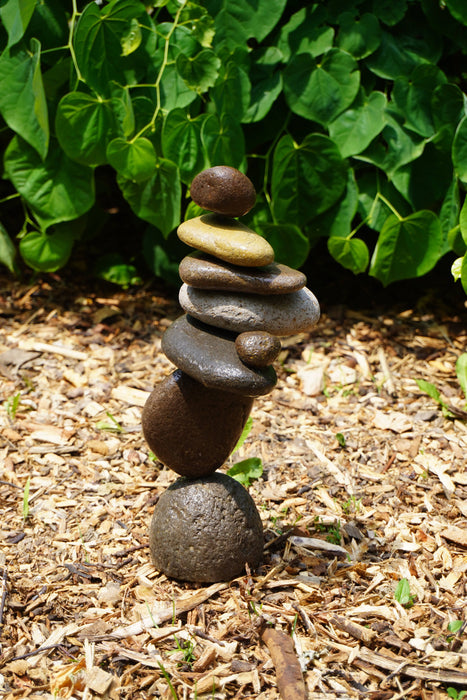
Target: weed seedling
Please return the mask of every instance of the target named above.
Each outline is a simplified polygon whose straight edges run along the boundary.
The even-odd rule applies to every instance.
[[[227,471],[228,475],[235,479],[247,488],[248,488],[253,480],[260,478],[263,472],[263,467],[261,459],[256,457],[252,457],[236,463]]]
[[[26,521],[28,517],[29,513],[29,499],[30,481],[30,477],[29,475],[24,488],[23,495],[22,508],[23,526]]]
[[[166,681],[169,688],[171,694],[174,700],[178,700],[178,696],[174,687],[172,683],[169,675],[165,668],[161,662],[158,662],[159,667]]]
[[[406,608],[412,607],[416,599],[415,595],[411,594],[409,581],[405,578],[402,578],[399,582],[396,588],[394,596],[399,603]]]
[[[353,494],[346,502],[342,504],[342,508],[345,513],[348,514],[352,512],[357,512],[360,510],[362,499],[360,498],[357,500]]]
[[[107,411],[106,414],[109,419],[110,419],[111,423],[107,423],[106,421],[100,421],[96,423],[96,428],[99,430],[120,433],[124,432],[124,429],[118,421],[114,417],[111,413]]]
[[[6,408],[7,414],[11,422],[15,421],[17,411],[19,407],[21,396],[20,391],[14,395],[10,397],[4,404]]]
[[[452,687],[448,687],[446,692],[449,697],[454,699],[455,700],[460,700],[466,696],[467,694],[467,690],[462,690],[458,691],[456,688]]]

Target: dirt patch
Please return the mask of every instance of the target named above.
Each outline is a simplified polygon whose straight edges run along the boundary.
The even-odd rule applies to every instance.
[[[323,317],[314,332],[286,339],[277,367],[280,381],[272,394],[254,401],[252,433],[226,466],[248,457],[261,457],[265,471],[249,488],[263,520],[267,547],[260,568],[228,583],[205,587],[168,580],[151,566],[148,549],[148,526],[157,497],[177,476],[153,460],[141,434],[141,407],[155,384],[174,369],[159,349],[163,330],[181,313],[174,294],[153,284],[127,293],[102,285],[81,287],[56,274],[29,286],[0,279],[0,498],[2,513],[0,536],[1,694],[6,698],[144,699],[149,698],[279,698],[288,672],[295,699],[303,696],[293,661],[299,660],[309,698],[443,698],[448,687],[467,688],[467,636],[464,629],[467,598],[467,428],[465,402],[455,374],[455,359],[467,349],[467,321],[464,301],[444,306],[433,293],[415,303],[360,306],[348,298],[332,306],[333,296],[309,284],[323,304]],[[417,387],[417,378],[434,383],[453,416],[445,418],[439,405]],[[264,634],[267,629],[285,632],[293,642],[292,651],[281,635]]]

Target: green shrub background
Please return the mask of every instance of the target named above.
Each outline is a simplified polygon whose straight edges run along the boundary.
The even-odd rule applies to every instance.
[[[149,4],[136,0],[114,0],[100,3],[57,0],[0,0],[0,145],[3,157],[3,179],[0,183],[0,262],[16,273],[24,266],[47,273],[63,267],[74,253],[87,251],[94,260],[96,275],[126,285],[136,281],[143,260],[154,274],[173,281],[183,249],[174,232],[181,219],[200,213],[189,199],[189,183],[201,169],[225,163],[248,172],[258,191],[258,203],[244,221],[273,244],[278,260],[299,268],[319,239],[326,238],[329,254],[345,268],[378,278],[383,284],[427,274],[445,254],[451,255],[453,276],[467,289],[467,203],[467,124],[466,101],[467,3],[463,0],[330,0],[314,3],[285,0],[160,0]]]

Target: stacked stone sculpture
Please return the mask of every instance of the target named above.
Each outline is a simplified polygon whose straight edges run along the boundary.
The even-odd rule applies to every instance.
[[[256,193],[250,180],[235,168],[219,166],[201,172],[191,183],[191,198],[208,213],[184,222],[178,228],[178,237],[196,250],[182,260],[179,270],[182,281],[179,300],[185,314],[172,323],[162,338],[162,350],[178,369],[154,388],[143,409],[142,423],[145,439],[159,460],[181,476],[158,500],[150,526],[150,550],[155,567],[170,577],[199,582],[223,581],[239,576],[247,563],[253,568],[260,562],[263,550],[262,524],[253,500],[244,487],[227,475],[217,472],[232,452],[243,430],[255,397],[267,394],[275,386],[277,379],[272,363],[278,356],[281,345],[278,337],[309,330],[319,319],[319,305],[314,295],[305,287],[306,277],[300,272],[274,262],[274,251],[267,241],[237,220],[255,205]]]

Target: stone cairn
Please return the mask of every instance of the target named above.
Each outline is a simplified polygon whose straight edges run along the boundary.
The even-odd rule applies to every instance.
[[[251,181],[235,168],[218,166],[201,172],[191,183],[191,196],[195,203],[210,212],[184,222],[178,228],[178,238],[196,250],[182,260],[178,271],[183,282],[178,299],[185,313],[169,327],[162,338],[162,350],[178,369],[156,386],[145,404],[142,417],[143,434],[150,448],[161,462],[182,476],[160,496],[151,522],[149,537],[151,555],[156,568],[170,577],[197,582],[226,581],[241,574],[246,564],[253,568],[259,564],[263,551],[263,533],[261,520],[252,498],[243,486],[227,475],[217,472],[234,449],[246,423],[255,397],[267,394],[275,387],[277,376],[271,364],[277,357],[282,346],[278,337],[308,331],[319,319],[319,305],[314,295],[305,287],[306,277],[300,272],[274,262],[274,251],[267,241],[237,220],[255,205],[256,193]]]

